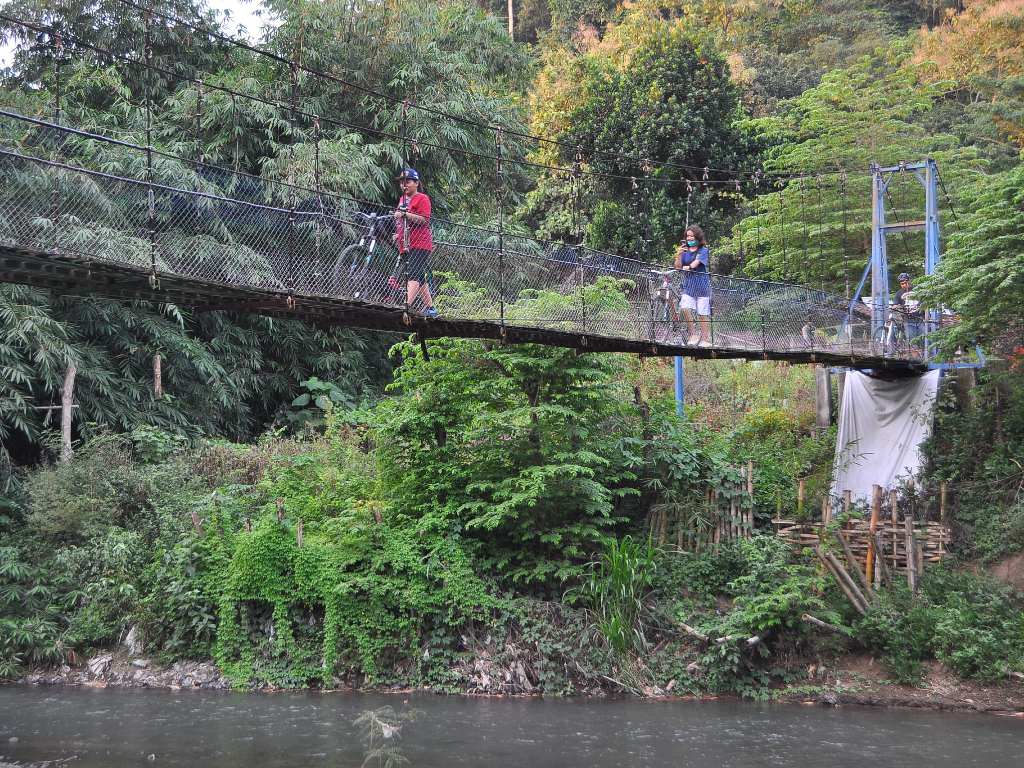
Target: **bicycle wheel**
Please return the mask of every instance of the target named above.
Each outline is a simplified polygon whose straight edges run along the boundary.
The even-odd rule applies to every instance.
[[[358,243],[347,246],[336,259],[333,272],[335,295],[354,297],[357,292],[356,274],[368,261],[369,253],[364,245]]]
[[[872,336],[872,342],[879,345],[886,346],[889,340],[889,329],[887,325],[883,325],[874,329]]]

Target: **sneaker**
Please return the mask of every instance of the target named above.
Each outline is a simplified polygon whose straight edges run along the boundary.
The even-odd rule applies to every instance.
[[[432,306],[424,310],[424,315],[429,318],[434,318],[438,317],[438,312],[435,307]]]
[[[707,340],[701,339],[698,344],[699,347],[708,348],[712,346],[711,342]]]
[[[693,334],[688,337],[686,344],[690,346],[693,346],[697,345],[700,338],[698,334]]]

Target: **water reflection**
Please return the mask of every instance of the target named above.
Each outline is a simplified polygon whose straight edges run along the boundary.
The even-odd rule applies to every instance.
[[[723,701],[713,702],[576,701],[306,693],[252,694],[96,689],[40,689],[0,687],[0,759],[29,762],[72,758],[75,767],[182,766],[213,765],[223,768],[291,768],[310,766],[361,766],[370,749],[384,749],[370,765],[386,765],[387,747],[397,746],[412,768],[440,768],[444,766],[493,766],[534,768],[648,766],[714,766],[718,767],[911,765],[948,766],[1020,766],[1024,729],[1023,721],[989,716],[844,708],[836,709]]]

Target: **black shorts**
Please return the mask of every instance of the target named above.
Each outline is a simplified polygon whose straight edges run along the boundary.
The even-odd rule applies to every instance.
[[[405,255],[408,280],[423,283],[427,282],[427,276],[430,270],[430,263],[431,251],[423,249],[410,249]]]

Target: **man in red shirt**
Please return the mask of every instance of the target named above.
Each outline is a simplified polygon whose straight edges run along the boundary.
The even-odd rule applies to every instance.
[[[429,197],[419,190],[420,178],[416,169],[406,168],[398,178],[403,193],[395,213],[396,225],[395,236],[398,249],[405,257],[408,277],[407,294],[407,304],[411,309],[418,296],[422,299],[425,316],[436,317],[438,312],[434,307],[427,278],[433,246],[430,226],[431,204]]]

